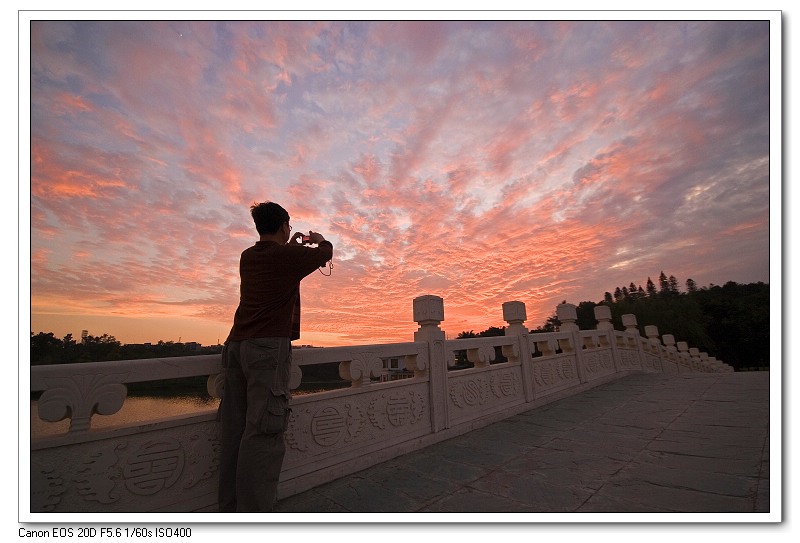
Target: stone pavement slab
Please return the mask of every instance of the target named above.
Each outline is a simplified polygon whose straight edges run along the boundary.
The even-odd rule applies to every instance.
[[[394,459],[280,501],[276,512],[494,513],[501,512],[732,513],[769,512],[769,372],[668,375],[656,374],[632,375]]]

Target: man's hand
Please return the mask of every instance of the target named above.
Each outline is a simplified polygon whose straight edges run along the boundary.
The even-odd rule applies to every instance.
[[[325,239],[321,234],[317,232],[309,231],[308,238],[309,238],[306,242],[306,243],[313,244],[318,244],[323,241],[325,241]]]
[[[309,231],[309,235],[306,235],[301,232],[296,232],[291,238],[288,243],[291,244],[301,244],[305,245],[318,244],[326,239],[318,232]]]

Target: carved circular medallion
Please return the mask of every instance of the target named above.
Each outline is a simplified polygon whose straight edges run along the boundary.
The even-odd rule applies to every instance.
[[[311,434],[318,445],[326,447],[334,445],[339,441],[346,430],[346,418],[334,406],[326,406],[315,414],[311,422]]]
[[[387,400],[386,411],[387,417],[390,423],[394,426],[399,426],[406,422],[410,422],[412,418],[411,399],[406,395],[390,395]]]
[[[184,461],[184,454],[179,442],[172,439],[148,440],[128,457],[123,470],[126,488],[133,493],[140,495],[152,495],[164,488],[172,486],[182,472]]]
[[[517,382],[513,374],[509,373],[505,373],[499,380],[499,389],[503,396],[510,396],[516,393],[516,386]]]

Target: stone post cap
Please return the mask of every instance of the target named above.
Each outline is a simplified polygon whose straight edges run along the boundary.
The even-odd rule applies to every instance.
[[[577,313],[576,306],[568,303],[564,303],[557,305],[556,310],[558,320],[563,321],[573,321],[577,320]]]
[[[692,357],[699,357],[699,349],[694,347],[689,349],[689,352]]]
[[[649,325],[645,326],[645,335],[649,338],[658,338],[659,335],[657,326],[653,325]]]
[[[594,314],[595,318],[598,322],[596,328],[600,330],[613,330],[612,318],[611,311],[610,307],[603,305],[599,305],[594,307]]]
[[[708,360],[709,357],[707,353],[703,352],[702,351],[699,355],[702,360]]]
[[[611,310],[609,306],[603,305],[598,305],[594,307],[594,313],[596,320],[600,321],[601,320],[612,320]]]
[[[688,343],[684,341],[680,341],[677,344],[678,351],[685,352],[689,350]]]
[[[674,336],[675,335],[669,334],[665,334],[662,338],[664,344],[668,346],[674,346],[676,343]]]
[[[625,314],[621,316],[623,326],[627,328],[632,327],[637,327],[638,325],[636,316],[633,314]]]
[[[414,321],[419,323],[426,322],[440,322],[444,320],[444,304],[442,298],[434,295],[423,295],[413,299],[413,315]]]
[[[523,322],[527,320],[526,307],[524,303],[520,301],[510,301],[502,304],[503,316],[504,320],[509,323],[516,322]]]

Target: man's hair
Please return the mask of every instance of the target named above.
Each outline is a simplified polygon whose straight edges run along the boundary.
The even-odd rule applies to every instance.
[[[281,227],[286,222],[290,220],[289,214],[283,207],[276,203],[272,202],[254,203],[250,209],[258,234],[275,234]]]

